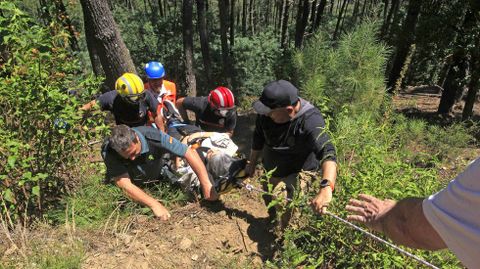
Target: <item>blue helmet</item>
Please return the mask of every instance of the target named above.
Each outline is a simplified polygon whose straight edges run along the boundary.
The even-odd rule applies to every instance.
[[[153,61],[149,61],[145,66],[145,72],[147,76],[147,78],[152,79],[160,79],[164,77],[165,75],[165,70],[163,66],[160,62]]]

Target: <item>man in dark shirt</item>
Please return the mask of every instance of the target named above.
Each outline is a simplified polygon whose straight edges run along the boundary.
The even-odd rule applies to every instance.
[[[176,103],[176,105],[183,119],[184,119],[187,124],[189,120],[186,110],[190,110],[195,113],[196,123],[202,130],[212,132],[225,132],[232,136],[236,125],[237,117],[235,106],[234,97],[231,91],[225,87],[217,87],[215,90],[211,91],[208,97],[189,97],[179,98]]]
[[[322,173],[321,189],[311,203],[313,209],[320,213],[325,212],[325,208],[331,200],[336,178],[336,155],[334,147],[325,131],[325,123],[320,111],[307,101],[298,97],[298,89],[289,82],[284,80],[278,80],[266,85],[259,100],[254,103],[253,107],[258,114],[255,127],[251,152],[246,170],[247,175],[253,175],[258,157],[263,153],[263,167],[268,171],[275,169],[270,182],[274,186],[283,181],[287,188],[287,196],[293,197],[293,191],[296,186],[298,173],[302,170],[310,171],[321,169]],[[272,207],[269,211],[271,216],[276,214]],[[264,197],[267,204],[271,201],[271,197]],[[267,183],[263,187],[267,189]]]
[[[155,128],[145,126],[130,128],[125,125],[118,125],[113,128],[111,136],[105,141],[102,147],[102,154],[106,167],[106,178],[107,182],[114,183],[123,190],[126,196],[137,202],[147,206],[153,211],[154,215],[162,220],[167,220],[170,216],[169,212],[160,202],[149,195],[137,186],[146,181],[155,180],[161,178],[161,171],[164,166],[164,157],[165,153],[170,153],[185,158],[188,163],[199,179],[201,188],[203,195],[206,200],[215,200],[219,198],[209,178],[205,166],[196,151],[181,143],[177,140]]]
[[[148,112],[150,112],[157,126],[163,126],[162,118],[157,116],[157,108],[159,103],[150,91],[145,91],[142,80],[136,75],[131,73],[125,73],[116,81],[116,89],[105,93],[99,96],[98,98],[84,105],[81,109],[84,110],[89,110],[97,104],[100,106],[101,110],[107,110],[113,113],[117,125],[124,124],[131,127],[147,125],[148,119]]]

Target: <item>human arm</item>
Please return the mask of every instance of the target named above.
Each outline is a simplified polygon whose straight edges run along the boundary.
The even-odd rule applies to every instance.
[[[260,156],[265,142],[265,138],[263,133],[262,122],[262,117],[264,116],[258,115],[257,115],[254,132],[253,131],[252,145],[250,153],[247,164],[245,168],[245,171],[246,175],[250,177],[254,175],[255,169],[257,162],[257,161]]]
[[[163,116],[159,113],[157,113],[155,117],[154,115],[154,120],[156,125],[161,131],[166,133],[165,125]]]
[[[161,113],[161,106],[159,102],[154,96],[151,91],[150,92],[149,90],[145,92],[146,101],[148,105],[149,110],[153,118],[154,122],[158,129],[165,133],[166,133],[165,122],[163,117]]]
[[[337,171],[336,160],[336,154],[334,145],[333,145],[325,127],[325,121],[320,113],[315,113],[305,121],[305,130],[307,130],[307,134],[306,138],[309,142],[317,159],[321,164],[321,172],[322,170],[321,180],[325,179],[328,180],[329,186],[327,187],[321,187],[318,193],[312,200],[310,204],[313,210],[321,214],[326,213],[327,208],[333,197],[332,193],[336,182]]]
[[[92,109],[96,106],[98,105],[99,106],[101,110],[112,110],[114,101],[117,96],[117,91],[113,90],[102,94],[96,99],[89,102],[83,105],[80,109],[80,110],[84,111],[88,111]]]
[[[92,109],[97,103],[97,101],[95,100],[93,100],[89,102],[80,107],[80,110],[84,111],[88,111]]]
[[[227,133],[231,139],[232,136],[233,137],[234,132],[237,122],[237,117],[238,117],[236,109],[235,109],[230,113],[229,113],[226,119],[225,126],[225,133]]]
[[[397,202],[393,200],[381,200],[369,195],[364,194],[360,194],[358,199],[351,199],[345,209],[354,214],[347,217],[348,220],[355,221],[363,223],[373,230],[384,233],[389,238],[396,243],[409,247],[430,250],[436,250],[446,248],[446,244],[425,217],[422,206],[423,198],[407,198]]]
[[[134,201],[141,204],[149,207],[153,211],[154,215],[164,221],[168,220],[171,216],[167,209],[158,201],[146,193],[141,189],[132,183],[127,173],[126,173],[113,179],[116,184],[124,193],[128,197]]]
[[[317,194],[314,198],[311,203],[312,208],[317,212],[322,214],[326,213],[326,208],[331,201],[333,196],[333,190],[335,185],[337,173],[336,162],[331,160],[325,160],[322,164],[322,179],[326,179],[330,182],[330,186],[321,188]]]
[[[183,103],[184,103],[185,98],[178,98],[176,102],[176,107],[178,110],[181,116],[184,121],[184,122],[189,123],[190,121],[188,117],[188,115]]]
[[[188,163],[199,179],[203,195],[206,200],[213,201],[218,200],[218,195],[215,189],[209,179],[207,171],[205,166],[201,160],[198,154],[194,149],[188,148],[184,156]]]
[[[218,134],[215,132],[206,132],[200,131],[187,136],[182,139],[182,143],[187,144],[196,139],[203,138],[208,138],[214,135],[214,134]]]
[[[261,152],[262,151],[258,150],[251,149],[249,157],[247,163],[245,167],[245,172],[248,177],[254,176],[256,164]]]

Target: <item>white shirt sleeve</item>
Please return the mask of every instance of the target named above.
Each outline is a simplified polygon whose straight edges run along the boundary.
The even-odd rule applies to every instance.
[[[480,268],[480,158],[473,162],[460,174],[448,184],[448,186],[437,193],[427,198],[423,201],[423,212],[429,222],[444,241],[447,246],[459,259],[467,268]]]

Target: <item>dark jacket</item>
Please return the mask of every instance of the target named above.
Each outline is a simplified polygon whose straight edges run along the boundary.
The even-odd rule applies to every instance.
[[[325,123],[320,111],[307,101],[300,98],[300,110],[292,120],[283,124],[276,124],[269,116],[261,115],[257,116],[252,146],[253,150],[263,150],[263,162],[264,166],[267,171],[277,168],[273,175],[276,177],[283,177],[301,170],[316,170],[324,160],[336,160],[335,148],[332,144],[328,135],[325,131]]]

